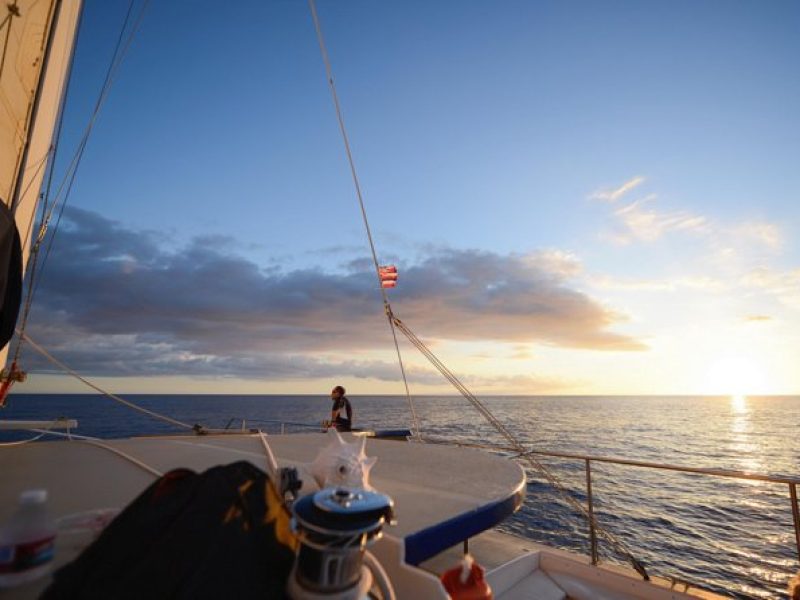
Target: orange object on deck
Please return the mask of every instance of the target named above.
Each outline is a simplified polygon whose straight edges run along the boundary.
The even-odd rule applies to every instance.
[[[462,565],[449,570],[442,574],[441,579],[443,585],[453,600],[492,600],[493,594],[490,587],[484,578],[485,570],[474,561],[470,555],[465,555]]]

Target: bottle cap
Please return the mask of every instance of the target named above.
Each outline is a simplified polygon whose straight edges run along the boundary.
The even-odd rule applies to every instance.
[[[46,503],[48,496],[47,489],[30,489],[22,492],[19,497],[19,502],[22,504],[42,504]]]

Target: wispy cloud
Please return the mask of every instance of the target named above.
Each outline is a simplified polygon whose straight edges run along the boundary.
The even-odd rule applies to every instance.
[[[649,204],[656,200],[656,196],[652,194],[644,198],[628,204],[618,209],[614,213],[624,228],[624,232],[620,239],[625,240],[632,238],[648,242],[657,240],[667,233],[677,231],[703,233],[708,231],[708,220],[704,217],[683,211],[663,212],[650,208]]]
[[[629,192],[645,182],[645,178],[641,176],[636,176],[616,188],[606,189],[602,189],[594,192],[590,195],[590,199],[599,200],[613,203]]]
[[[768,322],[773,320],[772,316],[766,315],[746,315],[743,320],[749,323]]]
[[[783,304],[796,309],[800,309],[800,269],[784,270],[778,270],[765,267],[759,267],[751,270],[743,276],[740,282],[743,286],[765,293],[773,297]]]
[[[664,210],[656,206],[659,199],[655,192],[645,196],[614,207],[610,214],[613,218],[613,229],[600,232],[600,237],[616,245],[627,245],[636,241],[652,243],[662,239],[673,233],[688,233],[704,239],[716,257],[723,260],[730,260],[765,250],[774,253],[780,251],[786,243],[780,225],[764,221],[745,220],[740,222],[727,223],[687,210]],[[590,197],[611,202],[615,202],[645,181],[643,177],[635,177],[616,189],[596,192]]]
[[[686,289],[715,292],[722,292],[730,289],[730,283],[721,279],[705,276],[691,276],[667,278],[660,279],[656,278],[642,279],[613,277],[605,275],[595,275],[586,279],[592,286],[603,289],[627,291],[662,292],[667,291],[671,292]]]
[[[732,226],[729,232],[731,237],[736,240],[746,240],[758,243],[771,250],[780,250],[784,243],[784,237],[778,225],[766,222],[761,222],[749,221]]]
[[[358,359],[389,346],[388,331],[369,264],[351,263],[337,273],[311,267],[286,271],[274,265],[264,268],[235,253],[224,238],[197,238],[181,249],[167,249],[153,232],[136,232],[90,212],[73,208],[65,214],[65,222],[38,293],[30,332],[67,362],[88,373],[105,375],[182,374],[258,378],[319,376],[341,368],[352,374],[380,371],[380,364]],[[625,318],[570,285],[570,277],[581,268],[576,258],[553,251],[521,256],[469,250],[442,249],[411,265],[401,265],[401,285],[392,293],[397,314],[425,339],[533,343],[597,350],[641,350],[646,347],[637,339],[608,330]]]
[[[464,383],[472,389],[478,390],[482,393],[496,393],[511,394],[524,392],[528,393],[532,390],[541,394],[562,392],[566,389],[570,389],[584,382],[574,380],[566,381],[558,378],[534,375],[501,375],[491,377],[471,376],[464,378]]]

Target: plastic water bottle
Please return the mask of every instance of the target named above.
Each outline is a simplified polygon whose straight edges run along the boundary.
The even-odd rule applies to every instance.
[[[43,489],[26,490],[21,493],[17,509],[9,521],[0,528],[0,588],[12,587],[33,581],[47,574],[50,570],[54,553],[54,545],[57,529],[55,521],[51,519],[47,511],[47,491]]]

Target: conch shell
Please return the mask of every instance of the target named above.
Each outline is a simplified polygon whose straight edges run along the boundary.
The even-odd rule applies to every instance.
[[[370,470],[377,460],[377,457],[367,457],[365,451],[366,437],[361,437],[360,441],[346,443],[335,429],[329,429],[327,434],[330,440],[329,444],[322,449],[310,466],[311,473],[320,488],[335,486],[373,490],[369,483],[369,474]]]

